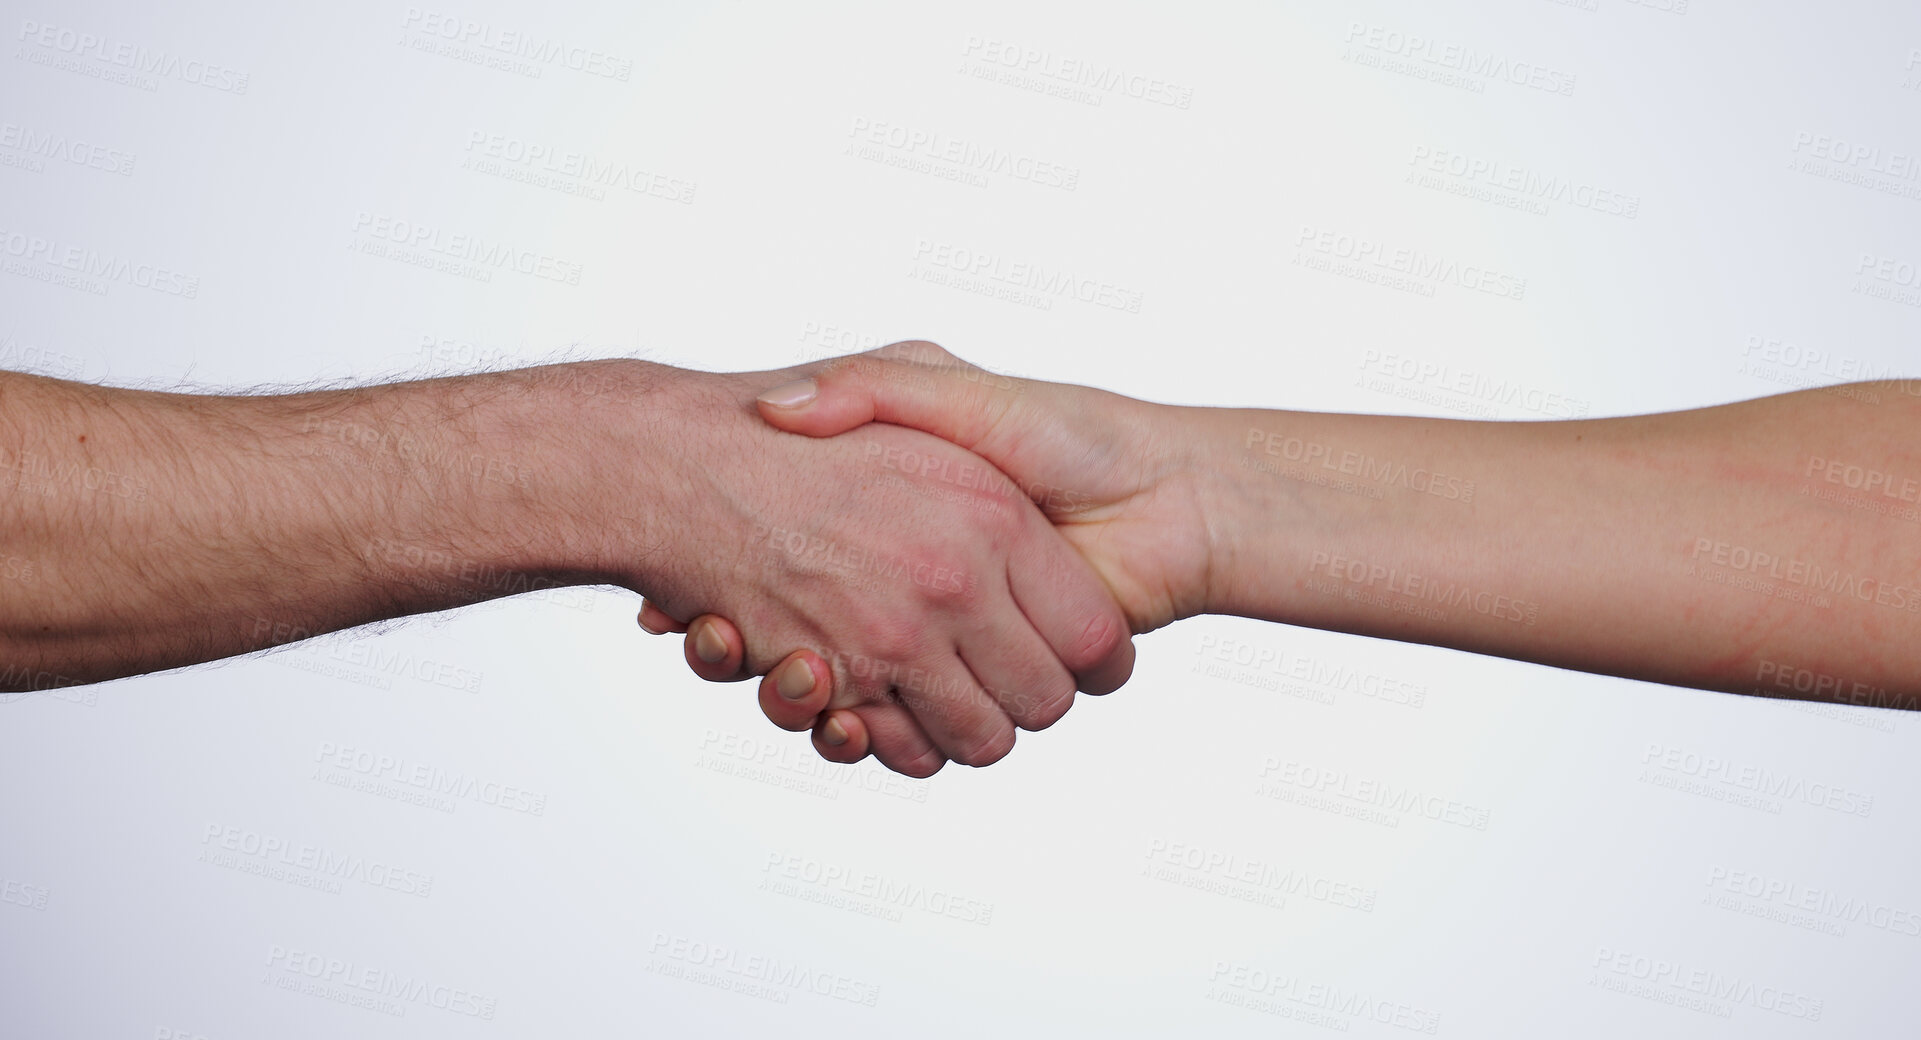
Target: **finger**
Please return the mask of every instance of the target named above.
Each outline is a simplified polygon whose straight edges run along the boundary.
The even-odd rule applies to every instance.
[[[813,742],[818,753],[827,760],[844,764],[856,763],[869,754],[869,734],[857,711],[849,710],[835,710],[825,713],[814,729]]]
[[[715,615],[702,615],[689,624],[684,645],[685,660],[697,676],[712,682],[734,682],[748,677],[744,670],[744,640],[731,621]]]
[[[767,718],[781,728],[796,732],[813,729],[826,708],[833,689],[831,669],[819,655],[808,649],[792,653],[762,679],[759,689],[759,704]]]
[[[639,626],[651,635],[686,632],[687,626],[676,620],[649,601],[643,600],[638,619]]]
[[[1075,695],[1076,679],[1060,662],[1055,652],[1036,632],[1027,619],[1018,614],[997,614],[980,630],[965,637],[959,651],[963,663],[995,706],[1017,726],[1031,731],[1048,728],[1070,709]]]
[[[1060,660],[1056,651],[1040,635],[1024,612],[997,611],[986,615],[978,627],[962,635],[959,652],[962,662],[983,690],[1018,727],[1030,730],[1044,729],[1060,719],[1072,705],[1077,681]],[[1054,537],[1051,531],[1042,530],[1043,537]],[[1011,584],[1011,575],[1001,579]]]
[[[884,702],[864,705],[835,715],[845,725],[844,714],[858,714],[873,756],[889,769],[916,778],[930,777],[946,763],[947,759],[933,742],[907,707],[899,703]],[[851,729],[849,745],[854,741]]]
[[[898,704],[910,711],[926,735],[947,759],[969,766],[985,766],[1002,759],[1015,744],[1015,726],[1007,714],[985,690],[956,652],[928,667],[908,669],[896,675],[895,694]]]
[[[1016,539],[1009,556],[1008,582],[1016,604],[1065,669],[1072,673],[1078,688],[1092,694],[1105,694],[1121,687],[1131,675],[1135,657],[1128,622],[1110,590],[1079,553],[1038,516],[1029,517],[1027,536]]]
[[[916,428],[974,451],[1013,403],[1021,384],[962,362],[935,344],[924,341],[905,341],[828,365],[812,377],[769,389],[756,402],[763,418],[777,428],[816,437],[831,436],[875,420]]]

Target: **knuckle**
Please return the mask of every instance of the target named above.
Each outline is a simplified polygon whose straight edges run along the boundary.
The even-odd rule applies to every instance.
[[[898,361],[921,364],[950,364],[959,359],[935,342],[924,340],[903,340],[884,346],[875,351],[876,356]]]
[[[877,658],[875,671],[886,671],[880,662],[890,663],[912,659],[918,656],[926,640],[923,627],[895,613],[874,617],[866,626],[868,646],[873,657]]]
[[[1106,661],[1122,647],[1128,636],[1112,611],[1096,611],[1083,625],[1070,652],[1073,660],[1067,663],[1071,669],[1077,671],[1090,669]]]
[[[869,750],[864,748],[859,749],[857,754],[852,742],[838,746],[827,745],[816,734],[812,742],[819,756],[825,760],[841,764],[851,764],[867,757]]]
[[[1012,726],[998,728],[989,734],[975,738],[958,749],[958,753],[950,755],[953,760],[969,767],[983,767],[1000,761],[1014,748],[1017,733]]]
[[[1019,711],[1010,705],[1009,712],[1021,727],[1030,731],[1044,730],[1059,721],[1072,708],[1076,695],[1073,682],[1063,677],[1059,683],[1051,683],[1035,692],[1023,692],[1014,695]]]
[[[898,764],[892,767],[895,771],[914,778],[923,779],[933,776],[943,767],[947,759],[938,748],[929,747],[925,750],[901,760]]]
[[[812,730],[819,719],[819,712],[809,707],[784,702],[776,696],[772,698],[764,698],[762,706],[763,714],[778,728],[794,732],[802,732]]]
[[[931,691],[914,687],[890,687],[889,695],[905,708],[925,727],[930,724],[940,727],[952,726],[965,713],[954,706],[952,696],[941,690]]]
[[[983,608],[989,595],[988,583],[981,580],[975,570],[961,565],[931,562],[934,557],[928,556],[927,561],[915,566],[910,574],[918,597],[925,604],[963,615],[974,615]]]

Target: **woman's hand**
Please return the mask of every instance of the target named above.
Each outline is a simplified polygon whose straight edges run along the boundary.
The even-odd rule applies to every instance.
[[[971,366],[931,343],[913,341],[817,366],[808,376],[770,389],[758,399],[759,414],[774,427],[819,438],[874,436],[899,426],[914,427],[971,451],[1004,472],[1089,563],[1122,609],[1132,632],[1145,632],[1202,611],[1209,597],[1212,538],[1204,503],[1216,494],[1198,457],[1202,449],[1172,420],[1175,410],[1080,386],[1011,379]],[[831,710],[827,690],[786,698],[772,676],[760,694],[763,711],[786,729],[814,726],[816,748],[833,761],[858,761],[874,736],[857,717]],[[703,676],[713,672],[702,651],[724,664],[741,637],[722,611],[696,620],[688,640],[688,661]],[[966,479],[954,457],[908,446],[882,457],[893,471],[947,484]],[[812,644],[774,639],[770,644],[802,647],[781,670],[818,667]],[[682,630],[672,617],[649,606],[641,618],[653,631]]]
[[[1070,706],[1076,687],[1103,693],[1124,683],[1133,663],[1127,620],[1097,575],[1005,475],[961,447],[901,426],[876,425],[831,440],[795,437],[770,427],[754,414],[754,394],[793,373],[730,375],[684,373],[672,416],[689,440],[672,465],[676,500],[656,514],[677,518],[633,578],[648,598],[641,621],[655,631],[678,629],[678,618],[714,615],[738,620],[748,639],[703,621],[688,640],[688,661],[702,677],[724,681],[765,673],[761,701],[775,721],[806,729],[825,705],[891,768],[915,776],[931,775],[947,759],[984,766],[1010,751],[1016,729],[1049,726]],[[775,667],[795,646],[817,651]]]

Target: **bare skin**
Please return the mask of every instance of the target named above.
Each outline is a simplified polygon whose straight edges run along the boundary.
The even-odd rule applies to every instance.
[[[253,397],[150,393],[0,372],[0,689],[20,691],[91,682],[229,657],[351,626],[556,586],[605,583],[643,592],[671,616],[716,613],[739,618],[764,639],[690,645],[690,661],[739,677],[769,672],[789,645],[823,650],[781,677],[790,689],[822,692],[882,744],[877,754],[893,769],[925,777],[950,759],[978,766],[1007,754],[1017,727],[1043,728],[1068,709],[1077,685],[1102,693],[1125,682],[1133,661],[1126,620],[1090,567],[1000,472],[950,443],[896,426],[821,442],[774,431],[753,414],[753,393],[803,371],[720,376],[619,359],[336,391]],[[970,475],[963,486],[886,465],[906,453]]]
[[[1921,708],[1921,384],[1855,384],[1672,413],[1577,421],[1499,422],[1156,405],[1084,387],[1007,379],[966,365],[930,343],[905,343],[847,360],[763,396],[760,412],[773,426],[825,438],[877,421],[925,430],[980,454],[1028,490],[1113,590],[1137,633],[1195,614],[1219,613],[1440,646],[1568,668],[1708,690],[1905,709]],[[820,695],[762,705],[780,726],[812,725],[822,754],[846,762],[886,743],[841,712],[800,717],[828,705]],[[725,618],[701,618],[697,629],[724,643],[740,638]]]

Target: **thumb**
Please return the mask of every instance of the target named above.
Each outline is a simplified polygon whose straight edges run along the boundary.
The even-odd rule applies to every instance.
[[[978,453],[982,441],[1011,405],[1011,396],[1019,390],[1019,382],[967,364],[934,344],[924,341],[907,341],[832,363],[814,376],[771,389],[758,397],[757,405],[762,418],[779,429],[815,437],[833,436],[874,420],[915,428]]]

